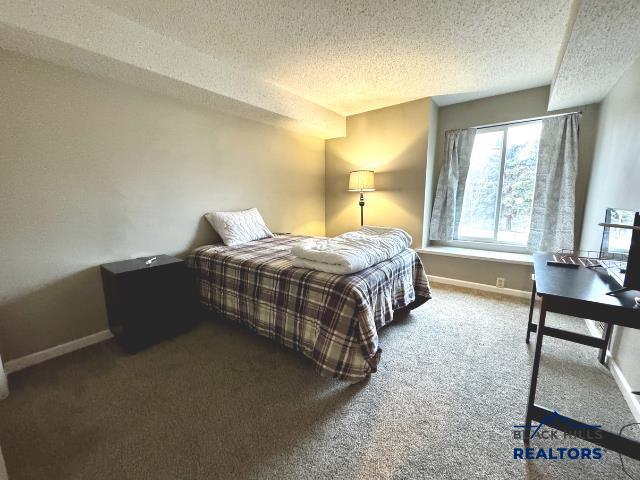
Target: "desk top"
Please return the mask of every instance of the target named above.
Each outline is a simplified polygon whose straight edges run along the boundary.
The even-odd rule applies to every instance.
[[[538,295],[546,295],[563,298],[608,305],[623,308],[633,308],[635,304],[634,297],[640,295],[639,291],[630,291],[611,296],[605,294],[621,287],[612,277],[610,277],[605,268],[587,268],[583,267],[575,268],[547,265],[546,261],[553,258],[552,254],[536,253],[534,257],[534,268],[536,283],[536,288]]]

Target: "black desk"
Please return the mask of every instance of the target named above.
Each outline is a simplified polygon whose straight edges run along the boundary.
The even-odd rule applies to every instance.
[[[534,254],[534,274],[528,326],[526,337],[526,344],[530,342],[530,334],[537,331],[537,325],[533,323],[534,306],[536,294],[556,297],[566,303],[571,299],[581,302],[592,302],[599,303],[604,302],[612,306],[624,306],[619,300],[626,301],[624,297],[618,298],[606,295],[606,293],[619,288],[619,284],[609,277],[604,269],[593,269],[552,266],[546,264],[547,260],[552,259],[552,254]],[[589,337],[589,345],[600,349],[599,362],[605,366],[606,354],[614,323],[606,323],[605,331],[603,338]],[[572,311],[568,313],[547,307],[547,311],[551,311],[584,318],[592,318],[587,316],[580,315]],[[547,326],[547,335],[556,337],[557,330]],[[630,298],[630,302],[627,306],[633,306],[634,300]],[[538,279],[541,285],[538,289]],[[630,293],[626,295],[633,297]]]
[[[539,322],[536,326],[532,321],[533,312],[531,308],[527,332],[527,344],[530,332],[537,332],[537,335],[525,424],[524,440],[528,443],[531,432],[531,421],[547,420],[553,416],[554,410],[535,405],[535,398],[542,344],[545,335],[601,349],[600,361],[604,362],[604,355],[613,325],[617,325],[640,329],[640,309],[635,308],[634,298],[638,292],[626,292],[613,297],[605,294],[618,287],[604,269],[571,268],[546,265],[548,260],[553,256],[549,254],[534,254],[534,268],[535,280],[532,304],[536,294],[542,298]],[[586,424],[572,419],[570,423],[559,419],[555,421],[544,421],[548,426],[587,440],[640,461],[640,442],[600,429],[589,429]],[[607,323],[604,338],[599,338],[545,326],[546,312],[553,312]],[[594,439],[593,431],[600,432],[599,438]]]

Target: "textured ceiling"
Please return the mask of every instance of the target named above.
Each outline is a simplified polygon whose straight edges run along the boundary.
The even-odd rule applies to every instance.
[[[425,97],[431,97],[442,105],[551,84],[550,109],[570,107],[601,100],[625,70],[640,53],[640,0],[203,0],[0,0],[0,47],[155,91],[199,105],[323,138],[345,136],[345,116]]]
[[[640,54],[640,0],[583,0],[576,7],[563,54],[559,60],[557,72],[553,82],[549,102],[549,109],[553,110],[599,102]]]
[[[0,0],[0,47],[148,89],[202,106],[323,138],[345,136],[345,117],[274,85],[263,81],[169,37],[160,34],[113,12],[83,0]]]
[[[182,1],[170,0],[91,0],[96,3],[164,35],[178,40],[258,78],[265,80],[336,112],[348,115],[428,96],[463,93],[469,99],[478,91],[478,97],[549,84],[560,52],[570,12],[570,0],[445,0],[437,1],[253,0]]]

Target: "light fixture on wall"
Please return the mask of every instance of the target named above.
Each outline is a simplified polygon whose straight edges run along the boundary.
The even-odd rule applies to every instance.
[[[359,204],[360,208],[361,226],[363,226],[363,209],[365,204],[363,192],[375,191],[374,174],[374,170],[358,170],[356,171],[351,171],[350,173],[348,191],[353,192],[359,192],[360,194]]]

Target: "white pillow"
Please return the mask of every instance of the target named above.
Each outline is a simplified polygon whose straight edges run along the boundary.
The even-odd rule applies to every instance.
[[[219,235],[225,244],[231,246],[274,236],[266,225],[257,208],[252,208],[247,210],[228,212],[210,212],[204,215],[213,228]]]

